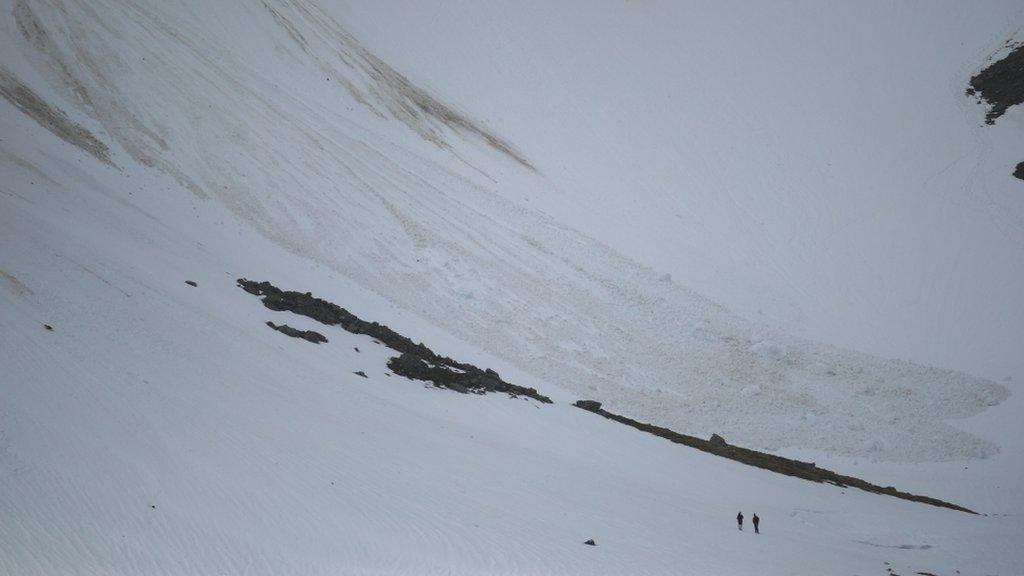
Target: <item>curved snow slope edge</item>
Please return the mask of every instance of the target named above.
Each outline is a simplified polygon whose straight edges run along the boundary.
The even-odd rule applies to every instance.
[[[1024,184],[1011,176],[1024,143],[1024,109],[1011,108],[995,127],[984,125],[985,107],[963,94],[970,78],[985,67],[1007,39],[1021,39],[1024,3],[996,0],[979,5],[947,0],[926,3],[856,2],[753,3],[736,0],[702,3],[665,0],[604,2],[599,10],[584,1],[417,2],[380,0],[369,10],[354,0],[337,0],[324,6],[367,46],[418,83],[425,83],[526,150],[549,187],[499,187],[510,200],[529,204],[748,318],[765,321],[807,338],[878,355],[951,368],[996,379],[1024,380],[1018,342],[1024,341]]]
[[[21,52],[32,67],[97,124],[118,165],[130,159],[168,174],[200,198],[215,197],[269,238],[294,252],[315,259],[403,307],[577,395],[600,399],[616,411],[702,436],[715,431],[740,444],[765,448],[798,447],[908,461],[978,458],[993,454],[998,447],[949,425],[945,420],[970,416],[1006,398],[1005,388],[961,373],[872,357],[794,338],[748,322],[572,230],[502,198],[462,162],[412,142],[383,115],[395,117],[425,139],[474,158],[473,164],[498,165],[502,155],[527,164],[511,146],[416,88],[357,44],[338,23],[301,3],[266,1],[259,5],[245,3],[33,2],[18,0],[10,11]],[[491,156],[453,137],[459,133],[481,138],[497,152]]]

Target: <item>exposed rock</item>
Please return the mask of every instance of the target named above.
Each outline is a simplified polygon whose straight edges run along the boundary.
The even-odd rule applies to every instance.
[[[430,368],[424,360],[413,354],[409,353],[404,353],[399,356],[391,358],[388,363],[388,367],[396,373],[412,379],[425,380],[430,380]]]
[[[970,86],[967,90],[967,94],[976,96],[989,104],[990,108],[986,115],[986,124],[994,124],[995,120],[1006,112],[1008,108],[1024,102],[1024,45],[1018,45],[1005,57],[989,66],[970,79]]]
[[[709,444],[717,446],[726,446],[728,445],[724,438],[716,433],[713,433],[709,440]]]
[[[186,280],[185,283],[186,284],[192,287],[197,287],[197,283],[193,281],[189,280]]]
[[[449,365],[431,363],[412,353],[407,352],[389,360],[388,367],[395,373],[411,379],[429,381],[437,386],[462,393],[472,393],[503,392],[513,397],[526,396],[550,403],[549,399],[540,395],[533,389],[516,386],[503,381],[497,373],[491,370],[481,370],[473,366],[461,364],[457,368]]]
[[[274,311],[288,311],[307,316],[327,325],[337,325],[352,333],[370,335],[376,343],[380,343],[400,353],[389,361],[388,365],[394,372],[413,379],[430,381],[439,387],[461,392],[483,393],[492,391],[506,393],[513,397],[526,396],[544,403],[551,403],[550,399],[538,393],[535,389],[513,385],[503,380],[492,370],[483,370],[473,365],[459,362],[436,354],[422,343],[415,343],[410,339],[376,322],[366,322],[340,306],[312,296],[309,292],[303,293],[280,290],[268,282],[255,282],[242,278],[237,281],[239,287],[251,294],[263,297],[263,305]]]
[[[356,371],[352,373],[359,376],[360,376],[364,378],[368,378],[364,371]]]
[[[314,331],[304,331],[293,328],[285,324],[283,325],[276,325],[271,321],[267,321],[266,325],[277,331],[292,337],[303,339],[316,344],[329,342],[324,335]]]
[[[251,294],[263,297],[263,305],[274,311],[287,311],[306,316],[328,325],[338,325],[352,333],[369,335],[377,341],[399,352],[411,352],[422,358],[438,362],[443,361],[457,367],[457,362],[448,358],[442,358],[436,355],[421,343],[417,344],[405,337],[376,322],[365,322],[343,308],[332,303],[313,297],[309,292],[303,293],[281,290],[266,282],[257,282],[239,279],[238,284],[242,289]]]
[[[1013,174],[1013,176],[1019,179],[1024,180],[1024,160],[1023,162],[1018,163]]]
[[[592,539],[590,539],[586,541],[583,543],[586,545],[592,546],[596,546],[596,542]]]
[[[882,487],[854,477],[842,475],[827,469],[819,468],[813,463],[803,462],[750,449],[729,445],[715,433],[710,441],[673,431],[669,429],[640,422],[600,409],[587,409],[593,413],[665,439],[752,466],[795,477],[816,482],[828,483],[841,487],[854,487],[866,491],[974,514],[976,513],[964,507],[931,497],[899,491],[892,486]],[[721,442],[715,441],[716,436]]]
[[[574,405],[585,410],[591,411],[595,411],[600,410],[602,405],[600,402],[592,400],[578,400]]]
[[[44,328],[49,331],[53,331],[53,327],[51,325],[47,324],[43,324]]]

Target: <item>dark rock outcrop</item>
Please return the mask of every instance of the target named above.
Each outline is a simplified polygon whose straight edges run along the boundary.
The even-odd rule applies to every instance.
[[[263,297],[263,305],[274,311],[288,311],[309,317],[326,325],[339,326],[351,333],[371,336],[376,341],[400,353],[389,361],[388,365],[394,372],[413,379],[430,381],[437,386],[455,391],[480,393],[493,392],[506,393],[513,397],[522,396],[532,398],[543,403],[552,403],[549,398],[538,393],[536,389],[513,385],[501,379],[499,374],[490,369],[486,370],[436,354],[422,343],[417,343],[379,323],[364,321],[340,306],[313,296],[308,292],[304,293],[280,290],[268,282],[256,282],[242,278],[237,281],[239,287],[251,294]]]
[[[468,369],[430,363],[411,353],[407,352],[390,359],[388,366],[393,372],[411,379],[429,381],[438,386],[462,393],[473,393],[502,392],[514,397],[519,396],[528,396],[544,402],[551,402],[545,397],[541,396],[533,389],[522,388],[503,381],[496,372],[472,367]]]
[[[717,446],[726,446],[728,445],[724,438],[716,433],[713,433],[709,440],[709,444]]]
[[[991,125],[1011,107],[1024,102],[1024,45],[1018,45],[1004,58],[992,64],[971,78],[967,94],[975,96],[989,104],[990,108],[986,115],[986,123]]]
[[[267,321],[266,325],[277,331],[292,337],[303,339],[316,344],[328,342],[327,338],[318,332],[312,331],[304,331],[296,329],[285,324],[281,325],[276,325],[271,321]]]
[[[966,94],[988,103],[990,107],[986,115],[985,123],[991,125],[1011,107],[1024,102],[1024,44],[1017,44],[1007,56],[989,66],[971,78]],[[1024,161],[1016,166],[1013,176],[1024,181]]]
[[[600,410],[602,405],[601,403],[593,400],[578,400],[574,405],[585,410],[592,411]]]
[[[592,546],[596,546],[596,542],[592,539],[590,539],[586,541],[583,543],[586,545]]]
[[[828,483],[841,487],[853,487],[866,491],[974,514],[970,509],[935,498],[898,491],[893,486],[881,487],[854,477],[842,475],[829,470],[817,467],[814,463],[803,462],[754,450],[726,444],[719,443],[680,433],[664,428],[636,421],[599,408],[595,409],[585,408],[589,411],[609,419],[666,439],[674,443],[681,444],[759,468],[816,482]]]
[[[418,344],[383,325],[373,322],[364,321],[340,306],[312,296],[309,292],[303,293],[280,290],[268,282],[257,282],[239,278],[238,284],[244,291],[257,296],[262,296],[264,306],[274,311],[288,311],[309,317],[326,325],[339,326],[351,333],[369,335],[381,343],[401,353],[409,352],[426,360],[461,368],[463,365],[449,358],[441,357],[435,354],[422,343]]]
[[[186,280],[185,283],[185,284],[190,286],[193,287],[197,287],[197,283],[194,281],[190,280]]]

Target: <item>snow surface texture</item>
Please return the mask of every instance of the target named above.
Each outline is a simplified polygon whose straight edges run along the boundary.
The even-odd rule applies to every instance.
[[[416,3],[382,0],[366,11],[358,1],[326,4],[371,49],[419,83],[425,83],[471,115],[482,118],[526,153],[546,179],[546,186],[533,186],[505,170],[496,191],[519,203],[525,202],[749,318],[762,318],[818,340],[873,353],[962,370],[998,380],[1022,373],[1019,342],[1024,341],[1024,256],[1024,196],[1021,182],[1009,176],[1020,156],[1024,109],[1012,108],[992,127],[984,124],[987,107],[964,93],[970,78],[1006,53],[1005,41],[1020,39],[1024,5],[1013,0],[984,2],[791,2],[775,5],[726,0],[708,5],[673,1],[603,2],[599,11],[583,0]]]
[[[745,320],[683,286],[663,273],[668,267],[639,257],[614,220],[587,203],[587,189],[566,193],[558,153],[503,126],[474,119],[410,79],[415,71],[386,64],[331,16],[304,2],[17,1],[0,3],[0,573],[883,573],[883,560],[896,570],[1013,574],[1019,567],[1020,501],[977,491],[937,462],[997,455],[998,444],[1018,447],[1016,428],[970,433],[949,420],[978,414],[1008,397],[1006,387],[962,373],[849,352]],[[610,410],[701,436],[717,431],[736,444],[928,464],[951,480],[937,497],[1014,516],[978,517],[781,477],[675,447],[566,405],[583,395],[604,401]],[[238,276],[266,278],[287,289],[308,290],[427,343],[438,352],[493,368],[515,384],[535,387],[559,402],[549,408],[501,397],[462,397],[387,374],[387,354],[367,340],[287,314],[273,314],[233,286]],[[1007,306],[1002,292],[1021,285],[1018,207],[1001,190],[971,191],[993,200],[1001,217],[976,225],[991,215],[973,205],[957,231],[977,232],[963,272],[1000,279],[977,307],[1003,334],[1017,334],[1021,308]],[[784,252],[779,230],[747,232],[754,214],[770,214],[775,196],[733,198],[750,212],[734,225],[750,244]],[[638,169],[597,190],[588,203],[621,212]],[[876,226],[848,226],[841,233],[884,245],[900,227],[886,218]],[[317,346],[266,329],[266,320],[324,332],[330,342]],[[737,507],[765,518],[763,540],[737,532],[731,522]],[[693,248],[711,260],[745,252],[716,233]],[[995,235],[1007,242],[980,265],[971,257]],[[696,211],[721,190],[684,189]],[[725,171],[739,155],[717,149]],[[745,128],[709,126],[736,139]],[[649,147],[626,158],[640,167]],[[571,38],[551,50],[557,55],[576,45]],[[917,483],[926,464],[907,465]],[[651,209],[671,218],[672,211],[655,202]],[[999,121],[1014,127],[1014,110]]]
[[[378,115],[388,113],[445,148],[455,132],[478,138],[525,164],[507,143],[432,99],[364,50],[339,24],[309,5],[287,2],[208,8],[225,14],[202,19],[176,5],[18,2],[13,10],[19,48],[68,99],[89,113],[113,142],[139,163],[164,171],[201,198],[217,197],[270,238],[339,272],[394,302],[580,396],[596,396],[613,409],[700,436],[715,431],[740,444],[775,449],[790,446],[908,461],[978,458],[994,454],[996,446],[953,427],[945,420],[970,416],[1005,399],[1007,392],[997,384],[955,372],[878,359],[800,340],[748,322],[592,240],[467,179],[364,132],[337,111],[345,99]],[[230,33],[223,24],[241,11],[252,28],[243,35]],[[313,95],[290,89],[322,78],[325,89]]]

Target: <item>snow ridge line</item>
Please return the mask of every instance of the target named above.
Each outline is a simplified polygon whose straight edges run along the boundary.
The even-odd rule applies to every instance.
[[[852,476],[842,475],[827,469],[817,467],[814,463],[800,461],[741,447],[729,445],[719,438],[717,442],[679,433],[666,428],[644,423],[603,410],[600,402],[589,400],[581,400],[573,404],[577,407],[653,435],[709,453],[762,469],[815,482],[832,484],[839,487],[852,487],[873,493],[887,495],[907,500],[974,514],[979,514],[967,508],[935,498],[899,491],[892,486],[882,487]]]

